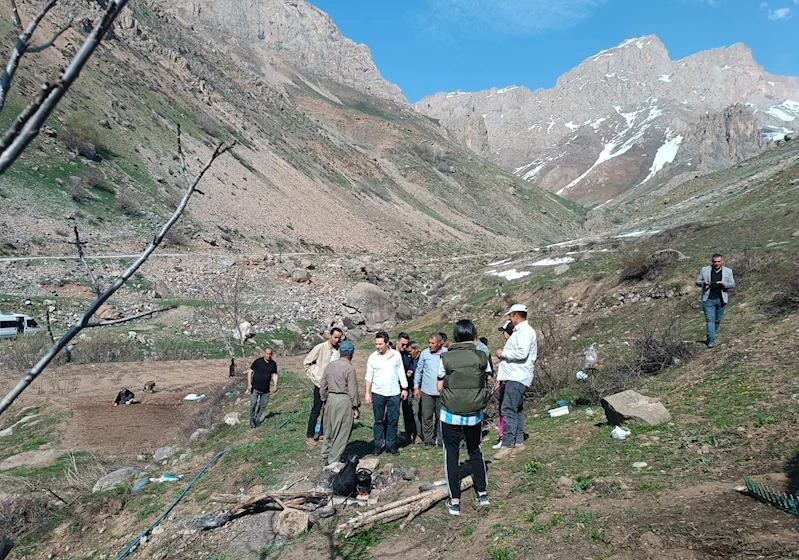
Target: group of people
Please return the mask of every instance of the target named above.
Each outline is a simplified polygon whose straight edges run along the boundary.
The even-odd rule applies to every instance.
[[[485,338],[479,338],[475,325],[469,320],[458,321],[454,327],[452,344],[445,333],[431,333],[424,350],[404,332],[399,333],[393,345],[387,332],[377,332],[374,341],[375,349],[366,362],[364,403],[373,409],[373,454],[398,454],[398,422],[402,410],[407,443],[443,448],[444,468],[450,497],[447,502],[448,511],[455,516],[460,514],[459,450],[465,446],[469,458],[478,505],[488,505],[487,476],[481,443],[485,407],[494,388],[499,390],[499,439],[494,460],[504,460],[524,449],[525,418],[523,408],[525,392],[532,382],[537,352],[536,332],[527,320],[527,306],[514,303],[506,313],[507,320],[500,328],[506,343],[495,351],[496,371]],[[325,465],[341,460],[355,420],[359,418],[361,401],[356,372],[352,362],[355,349],[352,343],[343,340],[343,329],[332,327],[327,340],[315,346],[303,361],[307,375],[314,383],[313,404],[307,424],[306,443],[313,448],[322,442],[322,458]],[[728,291],[735,287],[732,271],[724,266],[721,255],[714,254],[710,265],[700,271],[695,283],[703,289],[702,299],[707,326],[707,346],[712,348],[728,299]],[[267,348],[248,370],[248,390],[251,394],[250,427],[257,427],[270,395],[277,390],[278,376],[271,349]]]
[[[373,454],[399,454],[398,426],[401,411],[403,418],[407,443],[443,448],[444,465],[450,496],[447,504],[449,512],[457,516],[460,511],[459,451],[464,445],[469,458],[479,505],[488,505],[486,469],[481,445],[484,411],[494,386],[500,389],[501,436],[494,460],[509,458],[524,447],[524,394],[532,381],[537,351],[536,332],[527,320],[527,306],[515,303],[506,314],[508,318],[501,328],[507,342],[495,354],[497,361],[496,376],[486,339],[480,339],[474,324],[468,320],[457,321],[453,331],[453,343],[445,333],[432,333],[424,350],[405,333],[399,333],[393,345],[387,332],[375,333],[375,350],[367,360],[363,401],[374,413]],[[314,383],[314,403],[309,417],[306,442],[310,446],[321,444],[324,465],[339,461],[349,440],[354,420],[359,417],[361,403],[356,372],[351,362],[355,347],[347,341],[341,342],[343,332],[334,326],[327,340],[314,347],[304,360],[307,375]],[[491,377],[496,377],[497,384],[491,384]]]

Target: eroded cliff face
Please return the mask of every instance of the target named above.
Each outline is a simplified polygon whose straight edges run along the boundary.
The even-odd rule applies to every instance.
[[[799,119],[799,78],[768,75],[753,59],[750,50],[742,44],[702,52],[673,62],[664,45],[654,35],[631,40],[596,54],[562,76],[552,89],[531,91],[521,86],[470,93],[463,92],[439,93],[413,105],[419,111],[438,120],[465,146],[544,188],[587,204],[600,204],[638,187],[667,182],[681,166],[698,166],[701,171],[712,171],[754,154],[768,146],[761,138],[779,139],[792,131]],[[720,140],[727,148],[718,153]],[[724,128],[709,124],[725,122]],[[720,138],[710,138],[713,133],[723,134]],[[744,107],[727,109],[736,104]]]
[[[190,2],[180,1],[170,4],[171,9],[186,23],[198,30],[211,32],[220,45],[235,44],[246,50],[262,64],[279,64],[338,82],[364,93],[403,104],[408,104],[399,88],[383,79],[373,61],[368,46],[354,42],[341,34],[329,16],[317,8],[300,0],[195,0]]]

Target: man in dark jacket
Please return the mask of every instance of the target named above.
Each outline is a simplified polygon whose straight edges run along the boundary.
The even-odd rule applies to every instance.
[[[448,512],[453,515],[460,515],[459,445],[462,437],[465,441],[479,506],[488,506],[487,485],[487,474],[481,447],[483,410],[488,398],[486,376],[490,369],[487,355],[476,350],[477,331],[473,323],[467,319],[456,322],[453,333],[455,341],[446,353],[442,354],[438,372],[438,388],[441,394],[441,405],[440,417],[443,441],[445,470],[450,498],[447,502]]]

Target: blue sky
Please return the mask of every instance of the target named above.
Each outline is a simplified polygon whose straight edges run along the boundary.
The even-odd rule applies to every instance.
[[[346,37],[369,46],[376,64],[384,78],[398,85],[411,103],[438,91],[477,91],[496,86],[523,85],[532,89],[552,87],[558,77],[591,55],[629,38],[652,34],[658,35],[674,60],[699,51],[741,42],[752,48],[756,61],[773,74],[799,75],[799,51],[795,39],[799,34],[799,0],[551,0],[308,0],[328,14]]]

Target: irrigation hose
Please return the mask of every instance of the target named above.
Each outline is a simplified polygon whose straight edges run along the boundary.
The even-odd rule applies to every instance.
[[[183,491],[167,509],[125,549],[116,559],[121,560],[125,558],[137,548],[142,539],[146,537],[177,505],[209,467],[226,453],[242,444],[238,444],[230,447],[220,452],[210,459]],[[300,409],[278,426],[278,430],[285,426],[291,420],[304,410]],[[312,407],[312,402],[309,402],[309,411]]]
[[[206,464],[194,478],[191,482],[169,507],[146,529],[118,556],[117,560],[122,560],[135,550],[143,538],[147,536],[171,511],[177,505],[209,467],[226,453],[238,445],[227,448],[220,452],[211,459]]]

